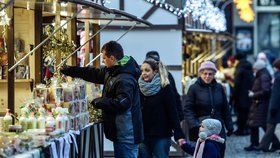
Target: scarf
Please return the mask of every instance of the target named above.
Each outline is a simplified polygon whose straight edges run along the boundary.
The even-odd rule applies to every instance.
[[[148,82],[144,81],[142,77],[139,78],[138,82],[140,90],[145,96],[151,96],[156,94],[160,91],[161,87],[161,82],[160,77],[158,72],[154,77],[151,82]]]
[[[205,145],[205,140],[204,140],[200,138],[199,137],[196,144],[195,151],[193,157],[194,158],[202,158]],[[220,143],[224,143],[225,140],[218,135],[214,134],[215,135],[212,135],[206,138],[207,141],[207,139],[216,141]]]

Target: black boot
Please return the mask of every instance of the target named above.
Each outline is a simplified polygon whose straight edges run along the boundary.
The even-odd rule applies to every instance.
[[[244,147],[244,150],[247,151],[256,151],[257,150],[257,146],[256,146],[252,144],[250,146],[246,147]]]

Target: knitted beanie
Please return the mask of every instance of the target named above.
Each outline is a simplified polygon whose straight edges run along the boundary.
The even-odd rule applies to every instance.
[[[206,69],[210,69],[216,72],[217,72],[217,69],[214,63],[210,61],[203,61],[205,62],[201,63],[200,68],[199,66],[198,72],[200,72]]]
[[[266,67],[266,64],[264,60],[258,60],[254,63],[253,68],[258,71]]]
[[[257,56],[257,60],[267,60],[267,57],[265,53],[264,52],[260,52]]]
[[[214,134],[215,134],[219,135],[221,131],[222,127],[221,122],[219,120],[215,119],[206,119],[202,121],[202,125],[204,126],[204,131],[203,131],[199,133],[199,137],[204,140],[206,139],[206,137],[210,136]]]

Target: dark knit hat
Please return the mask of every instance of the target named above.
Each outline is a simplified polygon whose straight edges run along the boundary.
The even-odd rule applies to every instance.
[[[156,51],[150,51],[146,53],[146,59],[151,58],[157,61],[160,61],[160,57],[158,52]]]
[[[276,69],[280,70],[280,58],[276,59],[273,63],[273,67],[278,68]]]

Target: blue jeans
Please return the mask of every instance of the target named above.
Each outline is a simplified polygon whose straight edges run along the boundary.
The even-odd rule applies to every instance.
[[[171,144],[171,138],[169,137],[165,138],[145,138],[144,142],[140,144],[139,155],[140,158],[168,158]]]
[[[137,158],[138,154],[139,145],[137,144],[129,143],[115,142],[113,143],[114,149],[114,154],[115,158]]]

